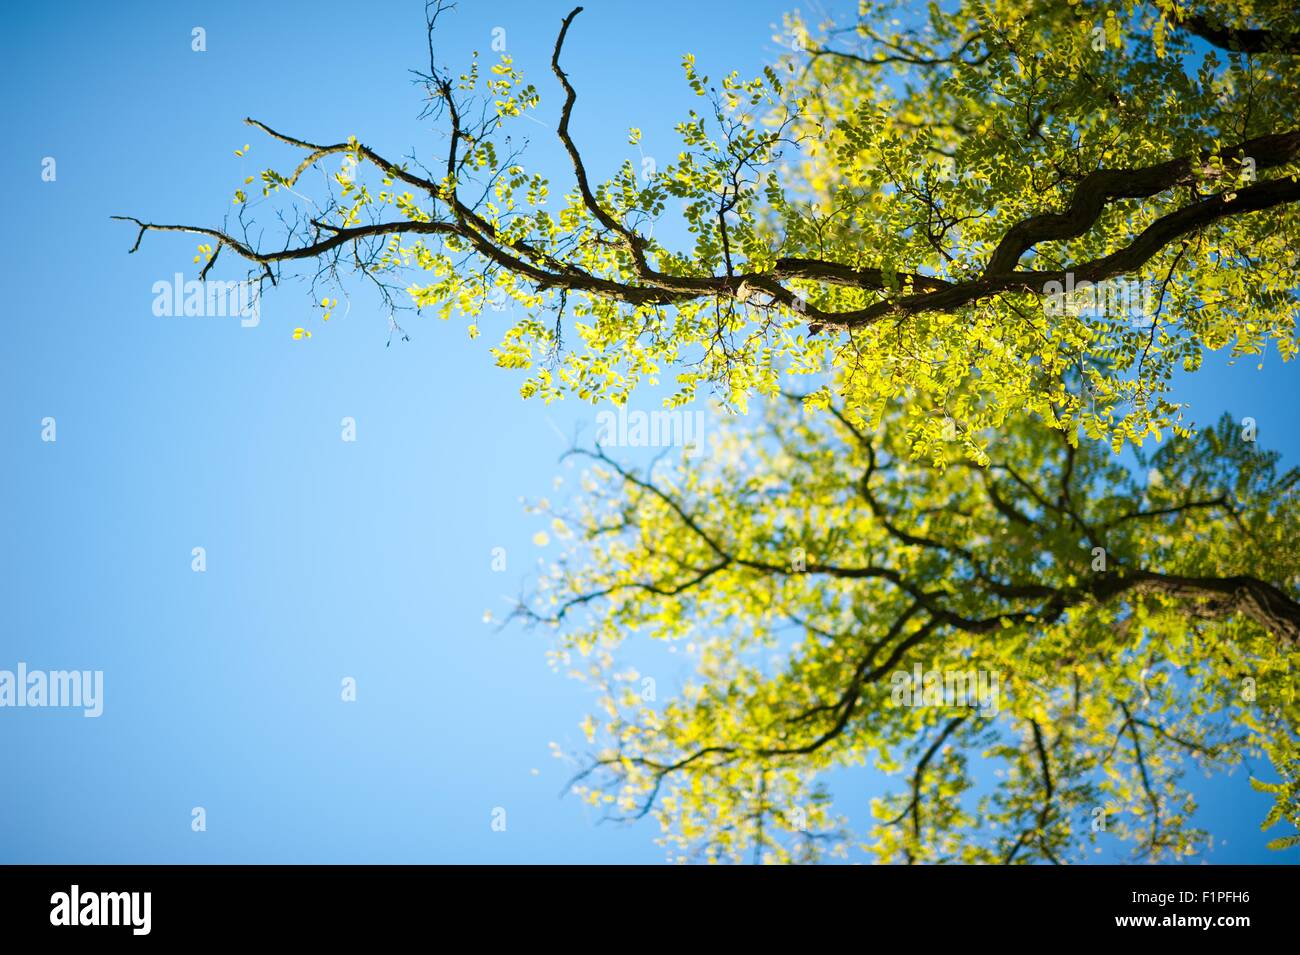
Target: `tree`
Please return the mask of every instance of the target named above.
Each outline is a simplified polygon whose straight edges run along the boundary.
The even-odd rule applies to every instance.
[[[518,614],[561,631],[556,661],[601,688],[602,720],[585,724],[593,749],[575,782],[615,819],[657,814],[669,845],[711,858],[798,861],[861,844],[883,861],[1060,862],[1081,857],[1103,831],[1133,843],[1139,859],[1179,859],[1203,850],[1209,837],[1188,823],[1195,801],[1178,783],[1187,762],[1219,770],[1292,738],[1300,712],[1292,666],[1300,642],[1298,469],[1278,475],[1275,454],[1260,451],[1228,417],[1195,438],[1178,438],[1128,469],[1095,442],[1079,445],[1024,418],[988,437],[994,460],[985,468],[966,461],[943,470],[916,463],[897,414],[869,433],[835,410],[830,418],[772,407],[757,430],[734,427],[694,464],[637,474],[595,448],[581,509],[553,516],[580,543]],[[667,703],[642,699],[639,674],[620,665],[617,649],[632,635],[694,644],[697,676]],[[868,762],[906,777],[898,792],[873,800],[874,829],[855,838],[843,829],[818,781],[829,771]]]
[[[907,415],[920,454],[947,455],[943,420],[957,422],[959,451],[983,461],[975,436],[1024,408],[1056,427],[1124,444],[1184,423],[1167,390],[1174,369],[1196,369],[1208,348],[1260,356],[1271,341],[1285,360],[1294,356],[1296,247],[1300,238],[1297,36],[1288,4],[1272,0],[1242,8],[1165,0],[1111,4],[1030,0],[961,3],[951,14],[932,6],[926,22],[867,1],[855,27],[817,29],[791,20],[792,57],[747,81],[732,72],[714,84],[685,56],[686,81],[708,105],[678,124],[678,159],[647,178],[630,161],[596,185],[569,130],[578,94],[560,62],[579,7],[563,18],[551,63],[563,96],[555,126],[574,179],[556,205],[547,179],[527,170],[509,130],[542,101],[509,59],[453,73],[435,55],[435,27],[444,3],[429,0],[425,112],[445,131],[446,153],[433,161],[385,158],[354,137],[322,145],[247,121],[301,155],[291,173],[264,170],[259,201],[236,191],[237,222],[220,228],[135,221],[140,230],[199,234],[203,278],[226,249],[251,263],[259,280],[276,282],[287,265],[313,265],[313,294],[351,268],[373,283],[395,313],[406,296],[398,283],[408,268],[432,273],[405,290],[417,308],[470,317],[473,336],[484,307],[512,300],[525,313],[493,351],[499,366],[530,371],[523,395],[624,401],[638,382],[676,372],[675,401],[687,402],[703,384],[740,409],[751,395],[775,396],[783,374],[833,374],[847,411],[877,421],[893,398],[925,396]],[[677,205],[695,246],[674,251],[651,232]],[[305,175],[341,163],[320,200],[307,199]],[[289,225],[281,240],[262,243],[262,223],[275,213]]]
[[[650,176],[629,160],[606,179],[593,176],[569,130],[579,94],[560,63],[579,7],[562,19],[550,62],[561,94],[554,131],[573,178],[555,203],[548,179],[527,169],[511,129],[542,100],[509,59],[453,72],[434,53],[440,0],[428,2],[424,114],[446,134],[442,155],[392,160],[353,137],[323,144],[247,121],[296,154],[292,172],[262,171],[259,197],[235,192],[236,220],[213,228],[128,218],[139,231],[197,233],[203,279],[227,249],[270,284],[304,264],[326,313],[350,270],[374,286],[394,317],[404,307],[466,317],[475,337],[485,310],[510,301],[523,313],[492,352],[500,366],[527,372],[523,396],[625,402],[636,387],[675,374],[674,405],[709,389],[737,411],[763,398],[765,429],[733,428],[712,460],[639,475],[595,448],[588,508],[557,520],[578,534],[575,550],[518,616],[560,628],[559,665],[584,655],[606,708],[577,785],[617,816],[659,815],[671,845],[712,858],[802,860],[863,844],[884,861],[1068,861],[1110,832],[1148,859],[1182,858],[1203,848],[1180,777],[1188,761],[1218,769],[1267,751],[1283,776],[1267,824],[1294,819],[1296,704],[1290,667],[1300,638],[1295,483],[1230,420],[1197,435],[1169,393],[1176,370],[1196,371],[1207,349],[1294,357],[1300,186],[1300,32],[1281,0],[1236,7],[1184,1],[967,0],[949,11],[863,0],[856,24],[785,22],[791,54],[750,80],[732,72],[713,83],[685,56],[686,81],[704,103],[677,126],[678,157]],[[613,650],[633,631],[673,640],[698,631],[699,680],[662,705],[639,697]],[[907,776],[901,792],[875,800],[875,829],[851,837],[819,782],[830,768],[867,763]],[[694,238],[681,248],[661,238],[674,220]],[[272,243],[261,239],[268,216],[288,225]],[[1138,469],[1118,463],[1128,445]]]

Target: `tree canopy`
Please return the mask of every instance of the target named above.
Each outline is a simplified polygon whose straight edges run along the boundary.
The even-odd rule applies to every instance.
[[[1204,849],[1208,836],[1188,823],[1195,800],[1179,783],[1187,764],[1221,770],[1290,740],[1299,713],[1291,662],[1300,644],[1300,606],[1284,589],[1300,579],[1298,469],[1285,473],[1226,417],[1213,429],[1166,444],[1131,471],[1095,441],[1074,446],[1060,433],[1020,418],[991,438],[993,461],[939,469],[915,462],[898,413],[868,433],[840,414],[800,414],[776,405],[761,428],[731,427],[707,456],[638,474],[595,448],[581,509],[555,516],[579,543],[519,614],[561,629],[557,663],[601,688],[604,714],[585,726],[594,748],[577,781],[615,819],[657,814],[673,847],[714,859],[811,860],[829,849],[867,848],[883,861],[1063,861],[1084,856],[1103,832],[1131,841],[1139,859],[1176,860]],[[632,634],[693,644],[699,673],[670,702],[646,701],[617,649]],[[845,832],[819,782],[831,769],[867,763],[905,777],[897,792],[872,800],[877,825],[869,834]],[[965,681],[955,700],[945,676]]]
[[[685,79],[703,102],[677,125],[680,154],[650,176],[629,159],[605,181],[592,177],[568,128],[579,98],[561,58],[580,7],[563,19],[551,60],[561,93],[555,132],[574,174],[557,199],[547,178],[528,169],[512,129],[543,100],[506,53],[490,65],[445,66],[435,54],[440,3],[429,3],[425,115],[445,133],[445,155],[393,160],[355,137],[320,144],[247,121],[301,154],[291,172],[267,169],[235,192],[236,221],[221,228],[136,221],[141,231],[176,230],[199,234],[204,276],[226,248],[274,282],[287,265],[314,266],[314,287],[352,269],[371,281],[395,311],[407,301],[442,317],[463,316],[476,336],[483,309],[508,300],[523,314],[493,349],[498,365],[528,372],[523,395],[625,401],[638,383],[673,374],[678,402],[707,387],[735,408],[780,390],[783,374],[831,374],[851,416],[877,421],[890,400],[924,395],[959,427],[958,451],[982,461],[975,435],[1020,410],[1119,445],[1180,424],[1180,409],[1167,395],[1173,372],[1198,367],[1207,348],[1261,356],[1271,345],[1287,360],[1295,353],[1298,158],[1296,36],[1289,7],[1280,1],[1220,7],[1174,2],[1101,4],[1002,0],[932,7],[920,17],[867,1],[850,27],[788,22],[789,57],[748,80],[733,72],[713,81],[686,55]],[[942,422],[915,403],[907,421],[920,454],[947,455]],[[694,240],[676,249],[658,238],[675,222]],[[273,211],[288,227],[272,241],[262,237]],[[332,161],[339,167],[322,185],[304,176]],[[831,400],[830,386],[807,390],[815,403]]]
[[[292,167],[243,182],[223,226],[175,225],[127,217],[139,230],[197,234],[202,279],[227,249],[267,283],[304,268],[326,320],[352,274],[378,291],[393,321],[406,308],[465,321],[472,337],[508,302],[515,318],[492,351],[497,365],[523,373],[522,396],[625,404],[638,386],[670,384],[670,406],[710,393],[736,411],[761,398],[763,425],[730,427],[705,459],[639,473],[595,447],[581,508],[555,518],[573,535],[574,549],[516,614],[560,630],[556,661],[602,686],[604,715],[585,724],[592,747],[576,785],[616,817],[658,816],[676,854],[796,862],[861,848],[883,861],[1062,862],[1085,857],[1105,831],[1129,841],[1140,859],[1184,859],[1207,846],[1182,775],[1190,765],[1219,770],[1266,752],[1281,776],[1267,823],[1300,822],[1297,710],[1291,664],[1300,643],[1297,471],[1282,473],[1243,421],[1196,431],[1171,392],[1176,373],[1197,371],[1207,351],[1295,357],[1300,184],[1300,31],[1286,2],[975,0],[926,7],[862,0],[853,23],[785,21],[780,37],[790,52],[755,76],[708,76],[688,53],[684,79],[701,103],[676,125],[677,156],[653,171],[629,159],[605,177],[591,172],[569,127],[581,98],[562,55],[578,39],[580,7],[562,18],[552,52],[555,139],[570,171],[556,196],[510,132],[544,100],[509,57],[448,67],[436,51],[443,2],[430,0],[424,118],[444,133],[441,155],[385,157],[354,136],[318,142],[247,121],[296,155]],[[616,650],[636,632],[694,643],[699,675],[671,701],[643,700]],[[871,831],[850,833],[823,785],[832,769],[869,763],[901,778],[897,792],[875,798]]]

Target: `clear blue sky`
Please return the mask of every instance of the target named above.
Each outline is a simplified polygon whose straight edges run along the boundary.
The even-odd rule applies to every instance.
[[[0,862],[660,862],[655,825],[599,826],[575,798],[559,799],[566,769],[548,755],[549,740],[577,748],[590,693],[546,666],[547,635],[484,626],[481,616],[521,591],[540,552],[518,500],[552,495],[565,435],[594,428],[595,410],[572,400],[548,407],[518,399],[518,378],[494,368],[488,351],[499,328],[469,342],[462,323],[409,319],[412,341],[387,347],[386,320],[360,296],[349,315],[322,330],[300,286],[267,295],[257,329],[228,320],[154,317],[152,283],[194,269],[189,237],[152,236],[130,257],[134,231],[109,215],[215,223],[241,178],[280,154],[240,121],[245,114],[313,140],[335,141],[353,133],[384,153],[429,155],[441,142],[415,118],[421,104],[406,69],[425,65],[422,2],[171,2],[31,4],[10,10],[0,43],[11,140],[0,159],[11,206],[3,247],[7,297],[0,365],[0,588],[0,667],[105,670],[105,714],[96,720],[61,710],[0,710]],[[594,0],[572,28],[565,59],[580,95],[572,130],[601,178],[628,156],[627,126],[642,128],[646,153],[672,148],[671,127],[695,101],[681,81],[680,55],[691,50],[706,72],[755,71],[778,53],[770,37],[787,1],[626,3]],[[553,122],[560,99],[546,65],[566,1],[466,3],[445,21],[439,50],[457,64],[504,27],[509,51],[544,94],[539,118]],[[1263,372],[1213,359],[1180,393],[1204,422],[1227,410],[1259,420],[1262,440],[1300,461],[1294,370],[1269,357]],[[1228,837],[1212,861],[1267,860],[1256,825],[1268,803],[1238,775],[1202,786],[1206,826]],[[537,126],[535,163],[568,188],[550,131]],[[840,784],[845,809],[862,820],[873,777]],[[357,679],[358,702],[340,703],[340,680]],[[491,548],[507,548],[508,572],[491,572]],[[191,572],[192,547],[207,548],[207,573]],[[57,418],[57,444],[39,440],[44,417]],[[206,28],[208,52],[191,52],[192,27]],[[356,443],[339,440],[343,416],[356,418]],[[190,831],[194,806],[207,809],[207,832]],[[57,181],[41,182],[41,159],[57,159]],[[493,807],[508,810],[506,832],[490,828]],[[311,323],[312,341],[292,342],[289,329]],[[247,141],[255,152],[242,162],[231,153]],[[665,662],[661,688],[679,675]]]

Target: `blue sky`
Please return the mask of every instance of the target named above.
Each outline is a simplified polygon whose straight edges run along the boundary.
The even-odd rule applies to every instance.
[[[12,207],[3,245],[8,297],[0,371],[1,668],[103,669],[106,711],[96,720],[68,710],[0,710],[0,862],[661,862],[653,824],[600,827],[575,798],[558,798],[568,774],[548,753],[548,741],[577,748],[589,691],[546,667],[547,635],[483,625],[483,610],[506,611],[542,552],[530,540],[540,524],[518,502],[556,493],[557,459],[577,427],[592,433],[596,411],[571,400],[547,407],[518,398],[519,379],[492,366],[493,327],[471,343],[461,323],[406,319],[411,342],[388,344],[387,320],[362,296],[324,330],[304,288],[290,285],[263,298],[261,323],[154,316],[152,284],[180,270],[194,278],[190,237],[151,236],[129,257],[134,230],[109,215],[213,223],[228,207],[231,191],[273,153],[242,117],[324,142],[355,134],[384,154],[429,153],[441,143],[416,117],[421,103],[406,70],[425,65],[421,2],[376,0],[366,3],[80,3],[12,9],[0,43],[12,141],[0,159]],[[678,63],[689,50],[707,72],[754,72],[778,54],[772,35],[787,2],[630,4],[595,0],[573,26],[565,59],[580,96],[571,128],[597,178],[629,156],[626,128],[641,127],[645,153],[672,149],[671,127],[694,104]],[[1226,410],[1258,419],[1262,441],[1300,462],[1294,375],[1270,355],[1262,372],[1213,357],[1178,393],[1204,422]],[[554,121],[560,98],[546,65],[566,3],[466,2],[444,22],[438,49],[457,64],[504,27],[508,51],[543,93],[542,121]],[[1212,861],[1267,860],[1256,825],[1268,804],[1238,775],[1204,785],[1205,825],[1228,838]],[[533,163],[568,187],[550,131],[538,126]],[[357,680],[357,702],[340,702],[342,678]],[[45,417],[57,419],[57,443],[39,440]],[[207,810],[207,832],[191,832],[192,808]],[[191,51],[192,27],[206,29],[207,52]],[[206,548],[207,572],[191,572],[194,546]],[[342,418],[356,419],[357,441],[340,441]],[[57,180],[41,181],[42,158],[57,159]],[[494,547],[506,548],[507,572],[491,571]],[[869,794],[860,782],[843,790],[864,807]],[[507,809],[506,832],[491,829],[494,808]],[[311,342],[293,342],[289,330],[311,324]]]

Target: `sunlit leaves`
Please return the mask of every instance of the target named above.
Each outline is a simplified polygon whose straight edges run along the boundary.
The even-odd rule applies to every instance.
[[[630,479],[599,458],[584,479],[582,507],[565,522],[581,530],[575,549],[542,585],[528,615],[559,627],[556,665],[597,686],[604,704],[587,725],[579,791],[617,819],[656,815],[673,858],[731,861],[814,861],[829,852],[911,862],[1078,861],[1128,844],[1136,859],[1186,859],[1208,848],[1182,777],[1190,767],[1219,771],[1294,731],[1299,714],[1286,641],[1237,615],[1207,613],[1207,604],[1155,590],[1104,599],[1106,581],[1138,569],[1213,579],[1246,573],[1288,585],[1300,579],[1297,473],[1277,474],[1276,457],[1245,441],[1230,419],[1196,437],[1168,441],[1130,472],[1089,441],[1069,447],[1064,437],[1016,415],[997,432],[986,471],[955,464],[940,470],[912,461],[916,437],[894,404],[880,430],[855,432],[822,408],[824,392],[798,402],[781,399],[759,429],[724,428],[706,458]],[[917,669],[997,674],[996,707],[897,706],[893,675]],[[644,700],[620,677],[619,648],[648,639],[685,656],[695,673],[667,698]],[[855,834],[820,785],[831,772],[865,764],[896,778],[897,786],[861,794],[876,822]],[[967,621],[996,620],[993,630],[942,625],[926,638],[920,621],[938,608]],[[868,681],[857,676],[918,633],[918,641]],[[926,441],[960,443],[966,439],[941,419]],[[833,572],[868,567],[898,572],[901,578]],[[1098,570],[1096,542],[1104,546],[1107,562]]]

